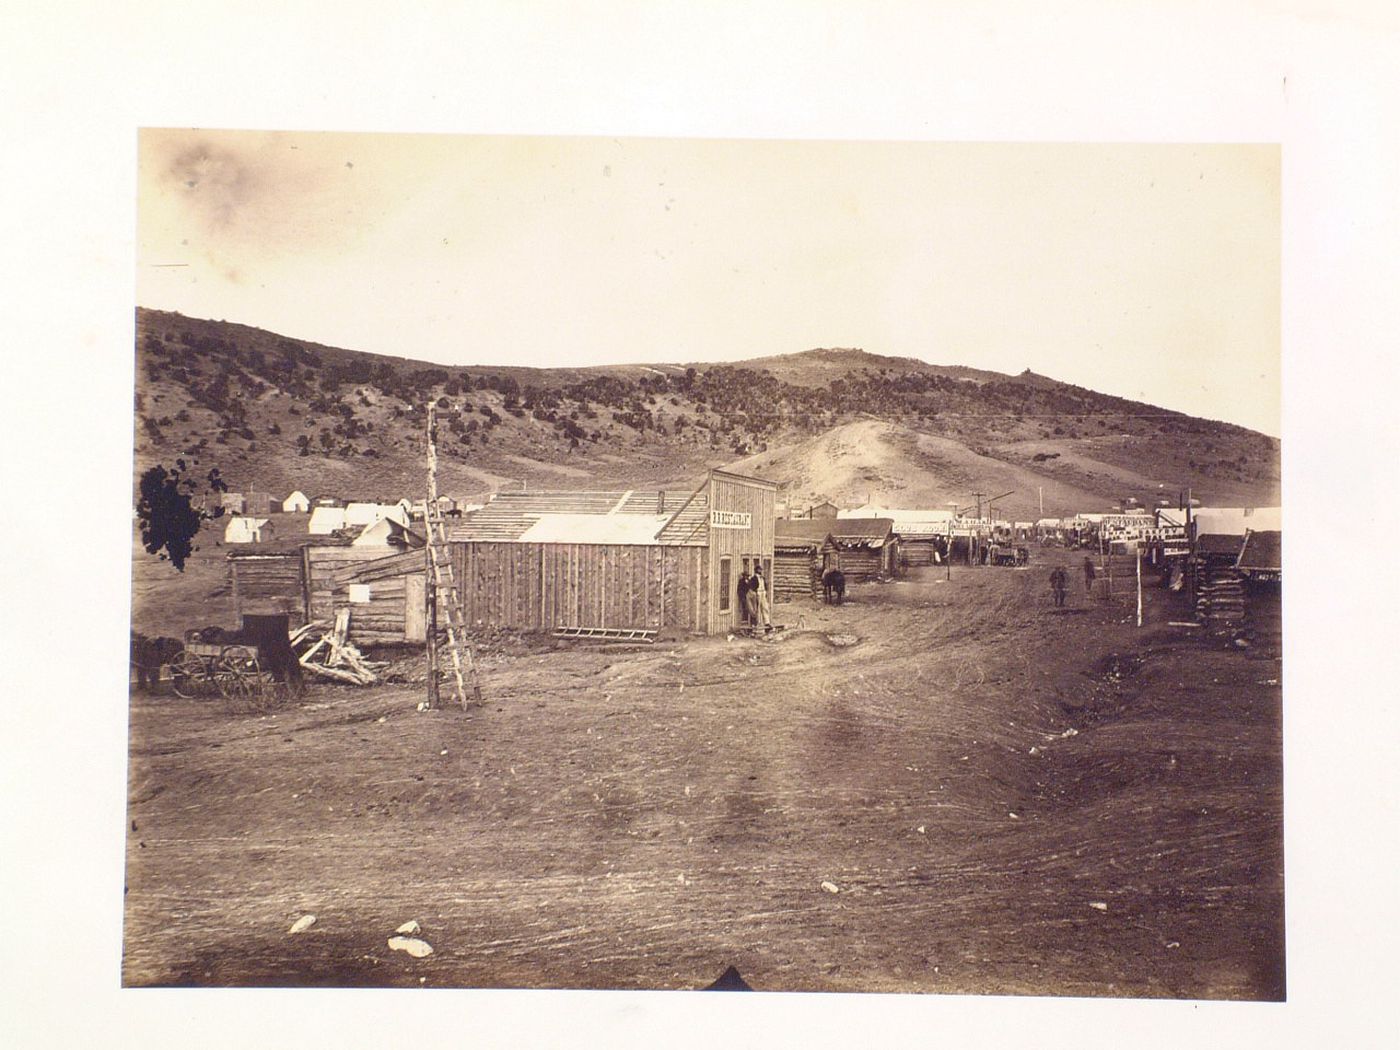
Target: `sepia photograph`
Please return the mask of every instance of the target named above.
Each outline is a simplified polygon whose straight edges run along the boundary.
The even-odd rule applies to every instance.
[[[1285,1001],[1281,407],[1281,151],[1277,144],[891,141],[361,133],[144,127],[137,136],[129,717],[121,965],[123,987],[728,990]]]
[[[141,10],[67,0],[2,10],[5,474],[16,540],[5,576],[0,1046],[226,1047],[720,1047],[1388,1047],[1397,932],[1397,571],[1385,545],[1396,502],[1400,209],[1394,78],[1400,15],[1370,0],[921,3],[407,3],[188,0]]]

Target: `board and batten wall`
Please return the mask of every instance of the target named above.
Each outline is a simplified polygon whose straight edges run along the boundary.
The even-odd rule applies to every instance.
[[[704,629],[711,634],[731,630],[738,624],[737,583],[744,556],[761,559],[768,588],[772,588],[777,484],[712,470],[708,485],[708,505],[710,517],[708,532],[709,563],[708,570],[708,623]],[[747,521],[737,528],[735,523]]]
[[[486,625],[525,630],[551,631],[560,628],[597,628],[647,630],[674,628],[689,632],[703,630],[708,615],[705,547],[696,545],[653,545],[524,543],[504,541],[470,541],[452,543],[453,566],[461,596],[463,617],[468,626]]]

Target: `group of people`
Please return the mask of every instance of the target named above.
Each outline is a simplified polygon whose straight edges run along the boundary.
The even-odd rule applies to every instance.
[[[1068,586],[1068,574],[1062,565],[1051,571],[1050,578],[1050,584],[1056,607],[1064,607]],[[1092,593],[1096,575],[1096,570],[1091,557],[1085,556],[1083,564],[1086,594]]]
[[[769,592],[760,566],[755,565],[751,572],[747,565],[739,577],[737,588],[739,609],[742,622],[751,630],[756,631],[761,625],[768,633],[773,630],[771,618],[771,606]]]

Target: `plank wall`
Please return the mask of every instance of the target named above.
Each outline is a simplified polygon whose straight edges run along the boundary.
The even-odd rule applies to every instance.
[[[702,630],[708,610],[704,585],[706,553],[702,546],[660,545],[537,544],[487,541],[452,543],[452,555],[467,625],[497,626],[523,630],[550,631],[560,627]]]

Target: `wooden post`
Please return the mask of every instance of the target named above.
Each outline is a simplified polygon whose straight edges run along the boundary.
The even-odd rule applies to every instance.
[[[427,702],[430,709],[437,709],[440,705],[439,682],[439,659],[437,645],[437,613],[436,584],[431,575],[427,575],[425,584],[426,616],[427,625],[426,638],[427,664]]]
[[[1140,545],[1135,549],[1136,555],[1136,574],[1137,596],[1136,625],[1140,629],[1143,624],[1143,605],[1141,569],[1142,565],[1141,552]]]

